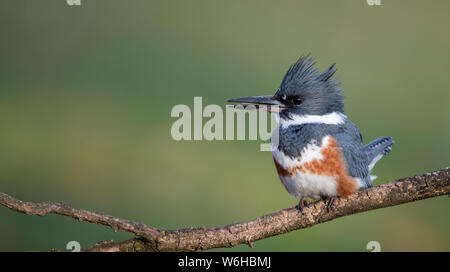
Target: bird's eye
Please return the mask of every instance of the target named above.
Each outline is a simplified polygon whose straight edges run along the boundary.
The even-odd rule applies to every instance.
[[[285,102],[287,98],[287,97],[285,94],[281,96],[281,102]]]
[[[301,104],[303,101],[304,100],[299,97],[294,97],[293,99],[293,103],[297,105]]]

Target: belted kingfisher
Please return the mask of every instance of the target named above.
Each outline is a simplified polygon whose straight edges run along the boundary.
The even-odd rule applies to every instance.
[[[276,135],[272,135],[271,146],[273,158],[280,180],[290,194],[299,200],[297,207],[300,211],[309,204],[307,198],[328,200],[327,209],[331,208],[335,197],[340,196],[346,197],[360,189],[369,188],[376,176],[370,175],[370,171],[380,159],[391,151],[391,146],[394,142],[391,137],[381,137],[365,145],[358,129],[347,117],[344,111],[344,98],[341,94],[340,83],[334,76],[337,70],[334,64],[321,73],[314,67],[315,63],[310,54],[299,58],[297,62],[290,67],[283,79],[279,88],[274,95],[236,98],[228,100],[228,102],[254,105],[257,109],[265,109],[270,112],[277,112],[279,116],[279,127],[273,132],[278,134],[278,141],[274,141]]]

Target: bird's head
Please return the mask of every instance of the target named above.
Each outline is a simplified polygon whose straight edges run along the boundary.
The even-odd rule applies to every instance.
[[[335,112],[340,113],[344,113],[344,106],[342,92],[339,88],[339,82],[334,76],[336,69],[334,64],[320,74],[314,66],[314,59],[308,55],[299,58],[297,62],[293,64],[287,72],[282,81],[281,85],[274,95],[236,98],[228,100],[227,102],[258,105],[266,105],[269,112],[274,106],[278,106],[278,111],[281,119],[291,119],[296,116],[311,115],[323,115]]]

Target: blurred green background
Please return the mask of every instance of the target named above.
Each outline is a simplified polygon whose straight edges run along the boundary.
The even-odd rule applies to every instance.
[[[0,191],[27,201],[62,201],[74,207],[98,211],[158,227],[172,229],[206,225],[212,226],[247,220],[297,204],[279,182],[270,152],[259,152],[259,141],[174,141],[169,132],[174,119],[170,117],[171,108],[178,103],[193,106],[193,96],[203,96],[203,104],[225,105],[226,98],[273,93],[277,89],[286,70],[303,53],[311,52],[322,70],[335,61],[345,94],[347,115],[360,127],[366,143],[379,136],[390,135],[396,140],[392,153],[378,163],[374,171],[378,178],[376,184],[450,166],[450,76],[449,1],[382,1],[382,6],[369,6],[364,0],[328,1],[213,0],[161,1],[81,0],[81,6],[68,6],[64,0],[44,1],[9,0],[0,2]],[[440,197],[346,217],[306,229],[256,242],[254,249],[240,245],[226,251],[366,251],[367,241],[380,241],[382,251],[450,251],[449,197]],[[122,240],[133,236],[127,233],[116,233],[109,228],[54,215],[42,217],[24,215],[0,206],[0,251],[64,249],[68,241],[79,241],[83,248],[107,239]]]

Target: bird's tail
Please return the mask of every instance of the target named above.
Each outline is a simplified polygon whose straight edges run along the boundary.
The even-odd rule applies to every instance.
[[[381,137],[371,142],[364,147],[364,149],[368,157],[369,165],[369,171],[372,170],[372,169],[375,165],[383,156],[388,154],[391,150],[391,146],[394,142],[394,140],[390,137]],[[377,177],[373,176],[372,180]]]

